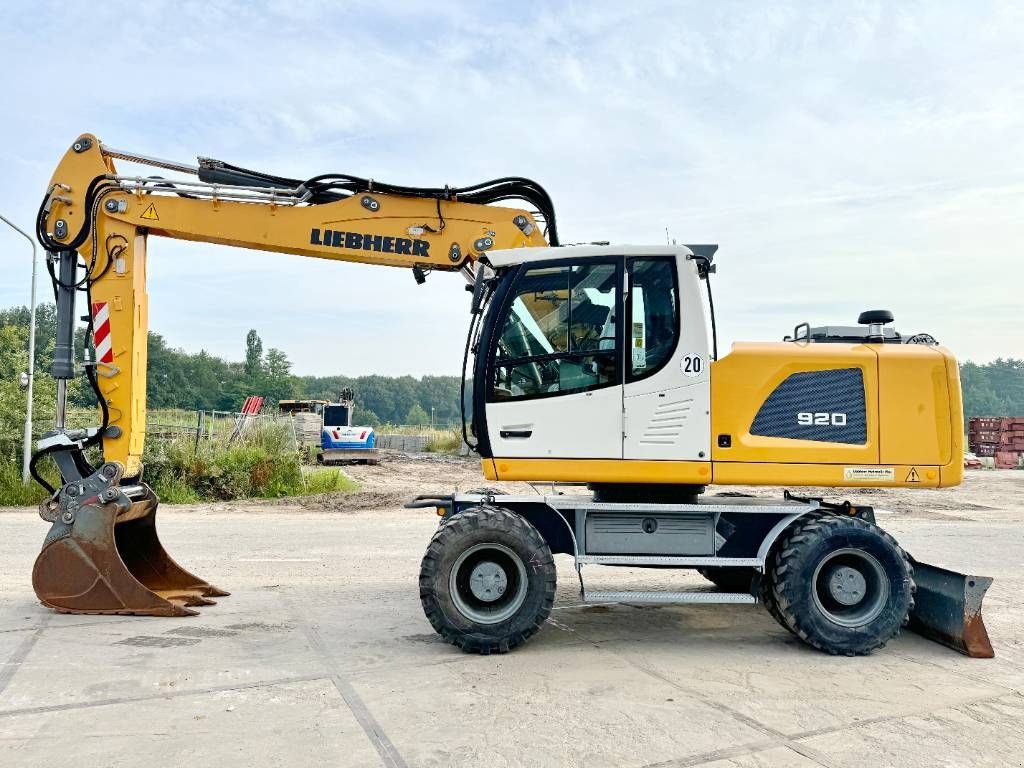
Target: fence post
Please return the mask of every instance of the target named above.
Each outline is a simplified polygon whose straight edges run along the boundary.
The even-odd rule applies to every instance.
[[[197,454],[200,440],[204,426],[204,411],[197,408],[197,420],[196,435],[194,449],[194,455]]]

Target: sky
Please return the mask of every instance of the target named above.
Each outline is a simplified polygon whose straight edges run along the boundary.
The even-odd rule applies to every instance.
[[[628,244],[719,243],[715,298],[721,349],[737,340],[779,340],[797,324],[853,324],[861,309],[891,308],[901,331],[929,331],[962,359],[1024,358],[1024,4],[1011,2],[517,2],[119,2],[4,3],[0,9],[0,68],[5,116],[0,123],[0,212],[29,230],[53,168],[78,134],[92,131],[111,147],[192,163],[198,154],[294,178],[336,171],[408,185],[466,185],[505,175],[527,175],[543,184],[555,202],[562,242],[604,240]],[[173,346],[241,360],[247,329],[257,328],[266,346],[285,350],[298,374],[456,374],[460,370],[469,299],[459,275],[435,274],[418,287],[409,272],[152,238],[149,247],[150,326]],[[30,269],[28,243],[0,226],[0,308],[28,302]]]

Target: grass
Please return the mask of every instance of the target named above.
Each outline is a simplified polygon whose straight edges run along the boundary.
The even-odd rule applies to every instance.
[[[339,470],[327,468],[315,470],[303,467],[289,425],[264,422],[255,422],[249,426],[238,440],[230,442],[228,434],[222,434],[200,441],[197,447],[193,436],[187,434],[162,441],[151,441],[145,457],[146,469],[145,479],[151,484],[158,496],[170,503],[189,503],[246,498],[275,498],[354,490],[357,485]]]
[[[433,427],[429,425],[400,425],[388,423],[383,423],[373,428],[379,433],[407,435],[421,435],[435,433],[447,432],[453,430],[459,429],[458,424],[451,424],[437,425]]]
[[[428,439],[425,445],[425,451],[429,452],[455,454],[458,453],[463,441],[461,430],[453,428],[446,430],[425,430],[424,432],[428,435]]]
[[[289,422],[263,418],[251,421],[239,440],[229,442],[236,419],[226,414],[206,418],[203,438],[197,444],[195,438],[196,412],[182,409],[158,409],[149,412],[149,435],[145,457],[145,479],[165,503],[183,504],[249,498],[271,498],[354,491],[358,486],[341,469],[304,466]],[[0,506],[25,506],[37,504],[46,499],[47,493],[34,482],[26,487],[21,485],[20,463],[12,457],[0,460]],[[376,428],[379,433],[427,435],[426,452],[458,454],[462,439],[460,429],[383,425]],[[76,426],[94,423],[96,415],[93,409],[71,409],[68,422]],[[59,482],[51,462],[45,460],[41,466],[53,485]]]
[[[185,433],[163,440],[149,440],[144,458],[144,479],[164,502],[179,504],[252,498],[273,498],[353,491],[359,486],[339,468],[312,468],[303,466],[289,425],[256,421],[247,428],[239,439],[231,443],[227,431],[196,443],[194,435]],[[21,485],[20,463],[0,459],[0,506],[25,506],[39,503],[47,497],[46,492],[33,482],[27,488]],[[56,473],[50,461],[43,461],[42,467],[52,483],[57,484]]]
[[[47,492],[31,479],[28,486],[22,486],[21,465],[19,461],[0,459],[0,506],[36,506],[48,497]],[[51,484],[58,482],[55,471],[44,472]]]
[[[357,483],[338,468],[313,467],[302,467],[306,484],[305,493],[309,495],[339,492],[351,492],[359,489]]]
[[[385,435],[423,436],[427,438],[424,448],[426,452],[457,454],[462,444],[462,432],[461,427],[455,426],[438,427],[407,425],[382,424],[374,429],[378,435]]]

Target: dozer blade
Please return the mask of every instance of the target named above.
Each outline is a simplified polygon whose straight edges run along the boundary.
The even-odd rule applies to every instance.
[[[51,502],[40,507],[41,516],[54,522],[34,565],[32,580],[36,594],[44,605],[64,613],[148,615],[155,616],[184,616],[197,614],[188,607],[213,604],[209,598],[229,595],[181,568],[167,553],[157,537],[155,518],[158,499],[147,486],[134,486],[133,495],[142,497],[129,499],[122,489],[112,486],[97,493],[86,486],[80,506],[62,499],[59,508]]]
[[[966,575],[911,559],[916,583],[915,605],[910,615],[909,629],[972,658],[993,658],[994,652],[982,616],[982,601],[993,579],[989,577]]]

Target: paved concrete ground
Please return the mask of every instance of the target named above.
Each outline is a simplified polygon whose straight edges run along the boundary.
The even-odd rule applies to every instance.
[[[161,510],[161,529],[169,550],[200,574],[235,593],[193,619],[160,619],[55,615],[37,605],[27,579],[46,526],[31,512],[0,513],[0,680],[0,766],[346,766],[792,766],[1024,766],[1024,515],[1007,509],[931,516],[893,515],[887,525],[917,557],[997,577],[985,605],[998,658],[972,661],[910,634],[870,658],[835,659],[807,649],[784,632],[758,607],[586,607],[577,605],[570,562],[560,560],[560,590],[552,620],[526,647],[503,657],[469,657],[439,641],[422,615],[415,585],[421,553],[436,524],[431,514],[393,509],[324,514],[296,508],[230,506],[211,511]],[[591,568],[595,586],[657,586],[698,578],[662,572]]]

